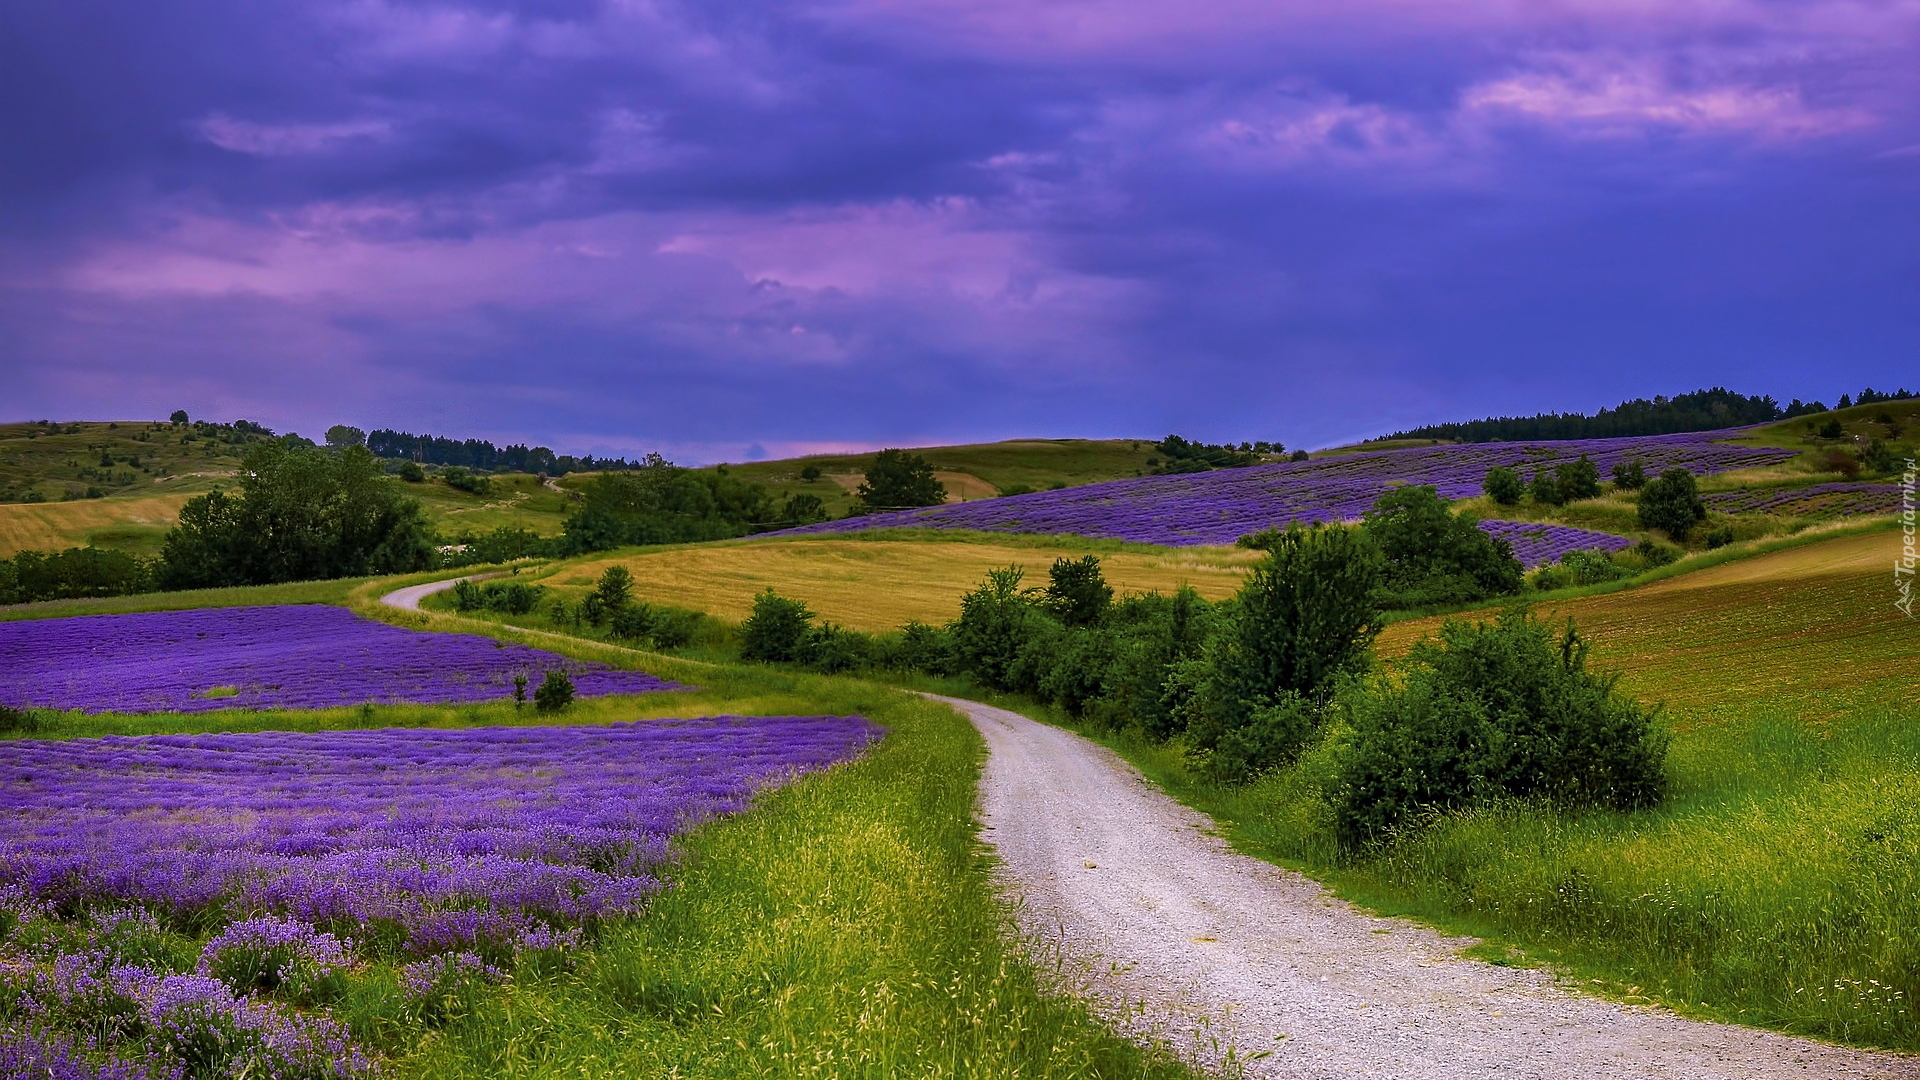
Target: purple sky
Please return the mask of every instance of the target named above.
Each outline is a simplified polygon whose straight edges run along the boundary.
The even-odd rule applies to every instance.
[[[314,436],[334,422],[543,443],[568,452],[663,451],[688,463],[844,445],[923,444],[1020,436],[1188,435],[1318,446],[1428,420],[1597,405],[1710,385],[1823,400],[1920,371],[1920,3],[1915,0],[1322,0],[800,0],[412,3],[395,0],[17,0],[0,5],[0,362],[6,418],[244,417]]]

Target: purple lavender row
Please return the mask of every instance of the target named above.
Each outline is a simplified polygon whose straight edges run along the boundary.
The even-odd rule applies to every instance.
[[[303,605],[192,610],[0,622],[0,704],[124,712],[169,711],[189,713],[228,708],[321,708],[373,703],[445,704],[496,700],[511,695],[514,675],[523,673],[536,685],[547,670],[567,670],[580,696],[643,693],[684,688],[640,671],[620,670],[478,635],[421,632],[366,619],[337,606]]]
[[[183,915],[209,910],[278,912],[352,935],[377,922],[400,927],[412,952],[509,946],[541,928],[637,911],[659,885],[650,870],[666,857],[668,836],[710,816],[737,810],[765,782],[846,759],[877,735],[877,728],[860,717],[729,718],[610,726],[241,734],[10,742],[0,768],[0,880],[17,883],[36,899],[72,906],[117,899]]]
[[[668,855],[668,837],[707,818],[740,809],[761,787],[850,758],[879,736],[881,729],[858,716],[673,720],[608,726],[274,733],[9,742],[0,764],[0,1002],[0,1077],[110,1078],[257,1075],[293,1080],[335,1080],[365,1071],[371,1064],[325,1007],[362,954],[418,956],[399,972],[402,995],[421,1008],[463,983],[498,981],[520,953],[574,948],[595,919],[634,913],[662,886],[652,873]],[[206,943],[191,973],[126,961],[163,935],[156,911],[191,925],[232,919]],[[262,957],[274,957],[271,983],[260,981]]]
[[[1701,474],[1776,464],[1796,456],[1793,450],[1733,446],[1713,441],[1734,432],[1718,431],[1629,438],[1455,445],[1369,452],[1306,461],[1184,475],[1146,477],[830,522],[768,535],[845,532],[887,527],[918,527],[1081,535],[1169,545],[1225,544],[1269,526],[1358,519],[1390,487],[1406,483],[1432,485],[1449,500],[1478,496],[1487,471],[1498,464],[1517,468],[1523,476],[1587,454],[1605,476],[1617,464],[1638,458],[1650,474],[1676,466]]]
[[[1485,520],[1478,523],[1481,529],[1497,537],[1507,540],[1520,562],[1528,568],[1558,562],[1561,557],[1571,551],[1596,549],[1606,552],[1619,551],[1631,546],[1634,541],[1612,534],[1550,523]]]
[[[1884,514],[1892,513],[1899,508],[1899,489],[1894,485],[1882,483],[1846,483],[1842,482],[1783,489],[1745,489],[1704,495],[1703,500],[1709,508],[1728,513],[1771,512],[1805,516]]]

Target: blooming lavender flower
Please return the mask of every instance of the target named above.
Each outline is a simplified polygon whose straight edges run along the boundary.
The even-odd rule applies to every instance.
[[[474,635],[421,632],[366,619],[344,609],[319,604],[155,612],[0,622],[0,704],[100,711],[202,711],[231,708],[321,708],[370,703],[461,703],[510,698],[514,674],[552,670],[568,671],[580,697],[642,693],[683,688],[646,673],[579,661],[526,646]]]
[[[1746,488],[1703,495],[1701,500],[1711,509],[1727,513],[1774,513],[1808,517],[1818,517],[1890,514],[1899,508],[1899,487],[1885,483],[1842,483],[1821,484],[1792,488]]]
[[[1675,466],[1701,474],[1776,464],[1796,456],[1793,450],[1736,446],[1718,442],[1734,430],[1625,438],[1455,445],[1326,456],[1311,460],[1192,474],[1153,476],[829,522],[766,535],[846,532],[887,527],[911,527],[1082,535],[1169,545],[1230,544],[1239,537],[1273,526],[1357,520],[1391,487],[1402,484],[1432,485],[1449,500],[1478,496],[1489,468],[1511,466],[1526,475],[1587,455],[1604,474],[1617,464],[1637,457],[1650,473]]]
[[[298,921],[276,916],[266,916],[230,924],[203,948],[196,971],[201,975],[212,977],[238,992],[279,992],[290,1001],[310,1003],[331,997],[342,986],[342,976],[349,963],[348,951],[340,939]]]

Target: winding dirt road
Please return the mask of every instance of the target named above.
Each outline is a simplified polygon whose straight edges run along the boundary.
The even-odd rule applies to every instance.
[[[1688,1020],[1662,1010],[1625,1006],[1571,992],[1548,974],[1466,960],[1456,953],[1468,943],[1403,920],[1373,917],[1339,900],[1305,877],[1234,852],[1212,832],[1211,820],[1174,802],[1113,753],[1065,731],[980,703],[941,698],[970,717],[990,746],[980,797],[985,836],[998,852],[1009,886],[1020,894],[1022,930],[1057,945],[1069,970],[1123,1026],[1215,1054],[1230,1048],[1244,1061],[1248,1075],[1322,1080],[1502,1078],[1506,1080],[1746,1080],[1920,1077],[1920,1059],[1850,1050],[1747,1028]]]

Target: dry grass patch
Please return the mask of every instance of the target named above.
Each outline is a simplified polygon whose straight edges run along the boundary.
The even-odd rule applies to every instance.
[[[183,493],[137,497],[98,499],[69,502],[0,504],[0,557],[7,557],[23,550],[57,550],[88,544],[90,534],[103,530],[137,528],[163,532],[177,522],[181,507],[193,496]]]

